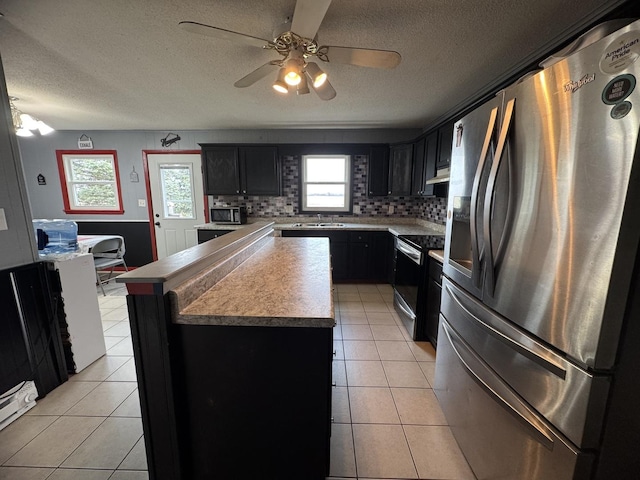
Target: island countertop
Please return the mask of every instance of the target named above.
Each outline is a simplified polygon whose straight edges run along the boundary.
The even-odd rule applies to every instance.
[[[326,238],[290,238],[270,237],[261,248],[213,286],[177,313],[173,323],[186,324],[239,326],[332,327],[335,323],[332,291],[329,243]]]

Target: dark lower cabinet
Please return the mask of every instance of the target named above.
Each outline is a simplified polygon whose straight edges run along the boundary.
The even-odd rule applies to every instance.
[[[282,237],[329,237],[332,268],[332,277],[334,282],[347,281],[360,281],[365,282],[388,283],[390,262],[388,256],[393,255],[392,246],[392,234],[380,231],[328,230],[282,230]]]
[[[440,304],[441,292],[442,264],[432,257],[429,257],[428,274],[427,276],[425,301],[426,303],[424,311],[425,313],[425,333],[426,337],[432,344],[436,348],[437,342],[439,324]]]
[[[212,239],[220,237],[220,236],[231,232],[234,230],[216,230],[198,229],[197,231],[198,241],[198,245]]]

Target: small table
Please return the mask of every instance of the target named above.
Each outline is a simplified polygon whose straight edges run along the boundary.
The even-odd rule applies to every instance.
[[[98,243],[103,240],[115,238],[119,238],[124,240],[122,236],[116,235],[78,235],[78,251],[81,253],[90,253],[92,248]]]

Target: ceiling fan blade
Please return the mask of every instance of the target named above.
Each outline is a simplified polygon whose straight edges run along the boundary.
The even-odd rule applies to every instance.
[[[271,61],[266,63],[239,80],[234,83],[234,86],[238,88],[243,88],[248,87],[252,85],[256,82],[275,70],[276,70],[280,62],[278,61]]]
[[[389,69],[395,68],[401,62],[401,55],[394,51],[332,46],[323,46],[319,48],[318,57],[322,60],[332,63],[348,64],[366,67]]]
[[[261,48],[265,45],[270,44],[269,40],[264,39],[224,29],[190,21],[179,22],[179,26],[185,30],[194,33],[215,37],[221,39],[243,43],[247,45],[256,46]]]
[[[336,92],[332,85],[331,85],[327,79],[320,87],[314,87],[313,82],[309,81],[308,85],[314,90],[320,99],[327,101],[332,99],[336,96]]]
[[[291,31],[303,37],[310,39],[314,39],[322,21],[331,3],[331,0],[297,0],[291,27]]]

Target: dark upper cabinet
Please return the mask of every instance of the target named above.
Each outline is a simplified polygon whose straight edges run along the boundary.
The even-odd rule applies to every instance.
[[[281,181],[280,168],[277,147],[273,146],[250,146],[248,147],[240,147],[239,151],[240,156],[241,189],[243,194],[254,195],[277,196],[281,194]]]
[[[253,195],[276,196],[281,194],[281,184],[280,165],[277,146],[216,146],[202,145],[202,155],[204,163],[206,193],[210,195]]]
[[[240,180],[238,151],[238,147],[203,147],[202,152],[203,162],[205,174],[205,190],[207,194],[214,195],[234,195],[240,193]]]
[[[426,139],[422,137],[414,143],[413,154],[413,171],[411,193],[412,196],[422,195],[424,189],[425,163]]]
[[[397,196],[407,196],[411,195],[413,164],[413,143],[409,144],[395,145],[390,147],[389,176],[389,190],[387,194]]]
[[[434,132],[429,135],[418,140],[414,145],[414,162],[412,188],[412,195],[417,196],[431,196],[435,195],[434,185],[425,183],[436,176],[437,151],[438,145],[438,132]]]
[[[445,168],[449,167],[451,160],[452,147],[454,132],[454,123],[452,122],[442,127],[438,131],[438,158],[436,168]]]
[[[368,180],[368,196],[387,196],[389,188],[388,182],[389,168],[389,148],[387,145],[371,146],[368,162],[368,170],[367,174]]]

